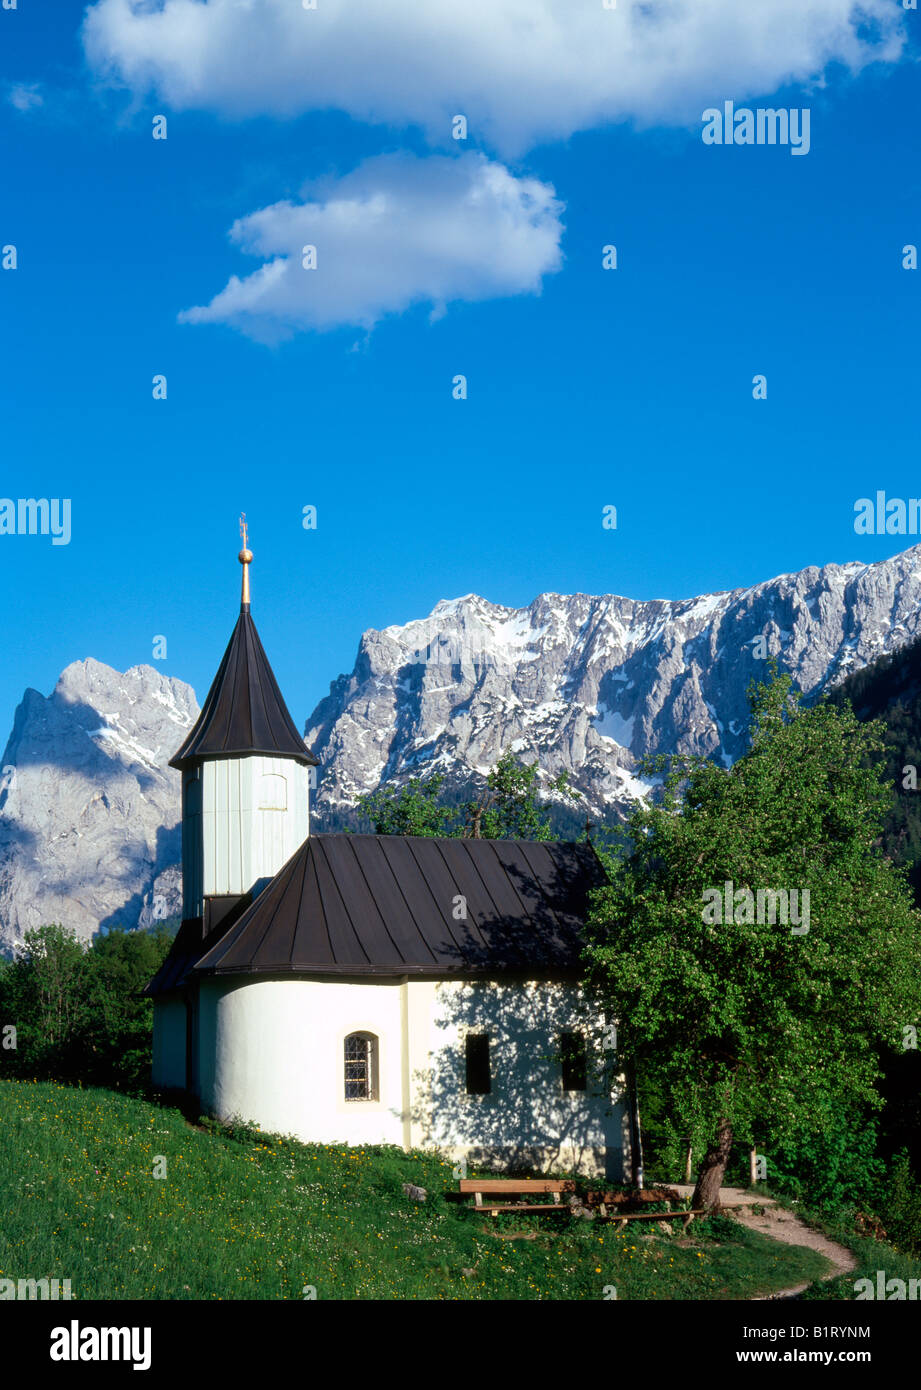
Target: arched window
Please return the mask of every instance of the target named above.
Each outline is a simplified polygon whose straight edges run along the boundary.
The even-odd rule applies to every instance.
[[[265,774],[260,778],[259,795],[259,809],[268,810],[287,810],[287,786],[285,777],[279,774]]]
[[[348,1035],[344,1042],[344,1095],[346,1101],[372,1101],[378,1099],[378,1038],[370,1033],[361,1032]]]

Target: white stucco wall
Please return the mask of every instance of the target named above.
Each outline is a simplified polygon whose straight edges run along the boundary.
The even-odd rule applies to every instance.
[[[588,1017],[576,985],[408,981],[404,983],[257,977],[249,980],[203,980],[200,999],[199,1052],[202,1107],[225,1120],[237,1115],[268,1130],[292,1134],[306,1142],[391,1143],[405,1147],[437,1147],[473,1163],[571,1169],[620,1176],[625,1142],[625,1113],[593,1068],[602,1058],[599,1031]],[[345,1101],[343,1079],[343,1040],[351,1032],[370,1032],[378,1038],[379,1090],[375,1101]],[[560,1032],[580,1030],[589,1038],[589,1089],[584,1092],[564,1092],[558,1052]],[[467,1095],[465,1083],[465,1035],[470,1031],[490,1034],[492,1090],[487,1096]]]
[[[292,1134],[306,1142],[378,1143],[403,1144],[405,1108],[402,1056],[402,990],[396,985],[307,981],[299,978],[275,979],[258,977],[248,982],[204,980],[200,997],[201,1099],[205,1108],[224,1120],[238,1115],[270,1131]],[[379,1101],[345,1101],[344,1097],[343,1041],[350,1032],[372,1032],[378,1039]]]
[[[177,997],[167,997],[154,1002],[152,1065],[152,1079],[154,1086],[166,1089],[186,1087],[186,1010],[184,1001]]]
[[[183,774],[183,917],[203,916],[203,898],[210,895],[241,894],[249,891],[259,879],[273,877],[303,842],[309,831],[309,769],[293,759],[258,755],[209,759]]]
[[[621,1176],[625,1150],[629,1149],[625,1108],[612,1090],[611,1061],[602,1048],[603,1027],[593,1019],[578,985],[540,982],[514,983],[452,981],[409,985],[409,1062],[413,1088],[412,1144],[422,1147],[438,1147],[454,1158],[489,1166],[515,1165]],[[560,1055],[561,1033],[581,1031],[587,1042],[587,1090],[564,1091]],[[468,1095],[465,1084],[467,1032],[489,1035],[491,1090],[487,1095]]]

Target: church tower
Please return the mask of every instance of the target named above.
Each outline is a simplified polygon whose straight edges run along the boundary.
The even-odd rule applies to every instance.
[[[281,695],[251,615],[249,569],[253,556],[247,545],[246,517],[240,519],[243,548],[238,557],[243,568],[240,615],[196,724],[169,764],[182,772],[182,864],[184,921],[200,923],[202,938],[275,875],[309,835],[309,769],[318,764],[300,736]]]

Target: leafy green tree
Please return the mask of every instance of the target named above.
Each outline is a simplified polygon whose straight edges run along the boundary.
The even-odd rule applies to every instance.
[[[145,1085],[149,1079],[153,1015],[152,1001],[141,993],[164,959],[172,942],[169,930],[135,931],[116,929],[96,938],[87,954],[84,993],[85,1010],[74,1040],[75,1051],[80,1058],[81,1079],[132,1088]]]
[[[551,828],[549,805],[539,802],[539,767],[536,761],[530,764],[519,761],[510,748],[505,751],[487,776],[485,786],[479,798],[466,807],[465,836],[474,838],[539,840],[546,841],[554,838]],[[574,800],[578,795],[569,785],[568,775],[565,771],[548,784],[548,789]]]
[[[140,993],[167,955],[171,939],[169,931],[112,931],[98,938],[88,947],[69,929],[55,923],[28,932],[14,959],[0,973],[0,1024],[16,1026],[16,1048],[1,1052],[3,1069],[13,1074],[133,1088],[146,1085],[151,1062],[152,1004]]]
[[[663,776],[660,800],[637,806],[630,821],[631,851],[613,870],[611,885],[597,891],[586,944],[588,975],[600,1003],[618,1023],[619,1062],[670,1098],[675,1123],[682,1133],[707,1136],[693,1203],[710,1210],[715,1203],[735,1138],[757,1145],[792,1141],[803,1127],[816,1133],[842,1109],[879,1106],[877,1042],[894,1043],[904,1025],[917,1017],[921,993],[921,922],[901,870],[885,859],[879,845],[880,829],[892,798],[879,764],[884,745],[877,724],[860,724],[850,709],[823,705],[804,712],[787,676],[778,677],[775,665],[767,682],[751,686],[751,749],[729,769],[701,758],[651,759],[645,767]],[[792,895],[786,921],[778,889]]]
[[[921,1186],[913,1176],[908,1154],[904,1151],[896,1155],[893,1163],[884,1211],[885,1227],[890,1238],[900,1249],[921,1256]]]
[[[886,1189],[886,1165],[878,1152],[878,1122],[866,1107],[838,1109],[821,1130],[799,1127],[786,1142],[773,1144],[762,1154],[766,1164],[766,1180],[772,1192],[784,1193],[801,1201],[811,1210],[821,1210],[832,1216],[853,1211],[855,1207],[875,1209],[886,1206],[880,1200]],[[748,1154],[740,1149],[735,1156],[729,1180],[747,1184]]]
[[[426,779],[412,778],[401,788],[382,787],[358,799],[359,810],[371,823],[374,833],[475,838],[549,840],[553,838],[550,820],[550,807],[539,800],[539,766],[519,761],[511,750],[506,750],[488,774],[481,794],[474,800],[459,806],[447,804],[440,799],[445,778],[439,772]],[[575,800],[579,794],[569,787],[568,773],[564,772],[548,784],[548,789]]]
[[[49,1059],[59,1053],[80,1025],[85,1013],[86,947],[74,932],[59,924],[49,924],[26,932],[2,978],[2,1000],[3,1022],[16,1025],[17,1045],[14,1061],[18,1067],[40,1072],[46,1068]]]
[[[373,833],[382,835],[451,836],[457,834],[458,808],[442,804],[439,798],[444,782],[443,774],[434,774],[427,779],[412,778],[401,788],[382,787],[358,799],[358,810],[371,822]]]
[[[886,750],[887,776],[895,792],[883,828],[883,848],[895,861],[909,865],[909,878],[915,890],[916,900],[921,904],[921,785],[918,780],[921,769],[921,641],[917,640],[883,657],[847,677],[823,698],[839,707],[849,702],[860,720],[878,719],[883,727]]]

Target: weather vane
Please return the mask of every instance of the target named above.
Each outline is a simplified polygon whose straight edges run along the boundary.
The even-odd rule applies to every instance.
[[[240,517],[239,527],[243,546],[238,557],[239,561],[243,567],[242,582],[241,603],[248,607],[250,603],[249,572],[249,566],[254,556],[248,546],[248,529],[244,512]]]

